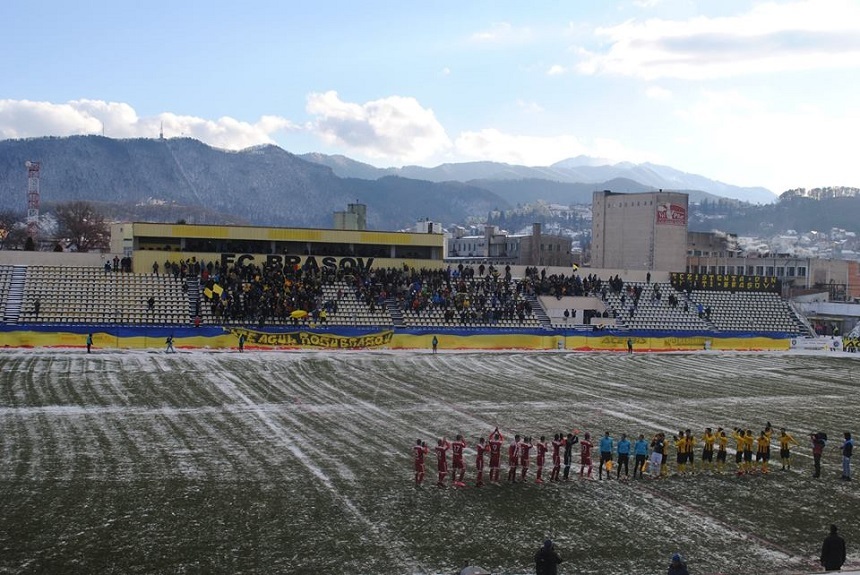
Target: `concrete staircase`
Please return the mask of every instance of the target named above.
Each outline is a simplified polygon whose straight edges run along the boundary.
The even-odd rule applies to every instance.
[[[13,269],[6,305],[4,311],[4,323],[16,324],[19,320],[23,303],[24,287],[27,267],[22,265],[15,265]]]

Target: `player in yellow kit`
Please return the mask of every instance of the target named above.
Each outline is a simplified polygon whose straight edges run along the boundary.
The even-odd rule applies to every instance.
[[[711,470],[713,466],[713,450],[716,437],[712,432],[711,428],[707,427],[702,437],[703,446],[702,457],[702,469],[706,469]]]
[[[725,431],[721,427],[717,429],[716,439],[718,447],[717,456],[717,462],[716,466],[719,473],[723,472],[725,466],[727,453],[727,446],[728,438]]]
[[[737,473],[739,474],[743,473],[743,456],[745,444],[745,436],[743,430],[740,428],[736,428],[732,433],[732,437],[736,444],[736,456],[735,456],[737,468]]]
[[[780,433],[780,454],[782,465],[782,470],[791,469],[791,457],[790,446],[791,444],[798,445],[798,443],[791,435],[787,433],[785,428],[781,428]]]
[[[686,455],[685,460],[691,473],[695,471],[694,459],[695,439],[690,429],[686,429],[684,434],[686,442],[685,449]]]
[[[767,438],[767,444],[766,448],[767,460],[769,462],[771,455],[771,446],[773,430],[770,422],[768,421],[764,430],[765,437]]]
[[[755,444],[755,438],[751,429],[747,429],[744,438],[744,469],[748,474],[753,468],[753,448]]]
[[[768,473],[768,464],[770,453],[769,454],[770,443],[770,439],[763,430],[757,440],[757,447],[756,460],[757,464],[760,464],[760,469],[762,473]]]
[[[686,453],[686,447],[687,443],[686,438],[681,432],[680,436],[678,435],[673,436],[674,444],[677,451],[677,472],[682,475],[685,471]]]

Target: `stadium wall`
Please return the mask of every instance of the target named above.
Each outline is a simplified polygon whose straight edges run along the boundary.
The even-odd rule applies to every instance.
[[[84,348],[88,333],[93,335],[93,344],[96,349],[157,349],[165,347],[166,337],[173,335],[175,348],[223,350],[237,348],[240,334],[246,335],[246,348],[265,350],[322,349],[430,349],[432,338],[437,336],[440,350],[552,350],[626,352],[628,338],[632,341],[634,352],[655,352],[709,350],[780,351],[792,349],[792,337],[786,334],[767,334],[607,330],[570,333],[560,330],[424,329],[334,328],[268,328],[203,326],[199,327],[111,326],[21,326],[0,325],[0,345],[7,347],[60,348]]]

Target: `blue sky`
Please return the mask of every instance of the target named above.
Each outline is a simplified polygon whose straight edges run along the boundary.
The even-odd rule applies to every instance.
[[[156,137],[163,122],[166,137],[187,135],[232,150],[272,142],[291,152],[341,154],[379,166],[488,160],[542,166],[581,154],[617,161],[651,161],[738,185],[762,185],[777,193],[795,187],[860,184],[856,142],[860,129],[860,2],[849,0],[766,2],[664,0],[495,2],[419,2],[161,1],[0,2],[0,138],[101,133],[113,137]]]

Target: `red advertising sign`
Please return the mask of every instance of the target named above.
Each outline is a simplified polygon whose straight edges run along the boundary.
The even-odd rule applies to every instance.
[[[685,207],[677,204],[664,203],[657,206],[657,224],[676,225],[687,225],[687,211]]]

